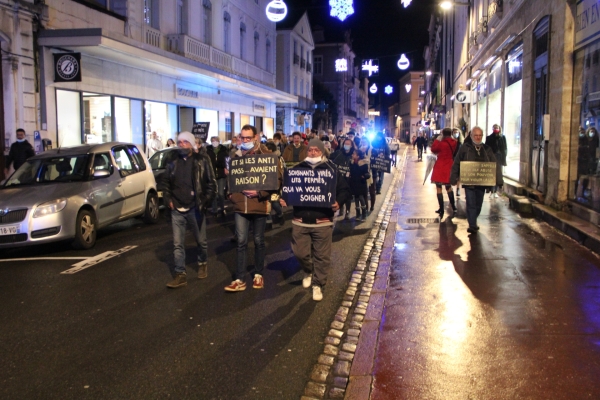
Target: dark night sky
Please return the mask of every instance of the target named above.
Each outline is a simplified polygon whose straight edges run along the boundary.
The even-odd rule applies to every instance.
[[[404,52],[411,61],[411,69],[416,70],[423,69],[423,52],[428,40],[428,28],[431,15],[440,0],[413,0],[409,8],[404,8],[399,0],[353,0],[355,12],[343,22],[329,15],[330,9],[329,0],[284,0],[290,10],[304,9],[308,10],[309,18],[312,26],[319,25],[334,32],[340,33],[347,29],[351,29],[352,46],[359,64],[362,59],[379,58],[380,72],[379,77],[371,77],[369,82],[376,82],[381,91],[388,83],[394,87],[393,101],[397,100],[398,80],[407,71],[401,71],[395,66],[400,55]]]

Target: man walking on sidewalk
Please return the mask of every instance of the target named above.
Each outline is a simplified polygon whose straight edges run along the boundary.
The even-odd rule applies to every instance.
[[[198,254],[198,278],[202,279],[207,277],[207,243],[205,209],[212,203],[216,190],[216,182],[212,166],[210,161],[204,152],[195,153],[195,137],[189,132],[181,132],[178,137],[178,156],[168,163],[163,179],[163,192],[164,202],[171,211],[174,250],[175,274],[175,279],[166,285],[170,288],[177,288],[187,285],[185,262],[185,240],[186,226],[189,225],[194,235],[196,241]]]
[[[5,175],[7,178],[10,167],[11,162],[15,171],[29,158],[35,155],[34,149],[30,143],[25,138],[26,134],[24,129],[19,128],[16,132],[17,140],[11,145],[8,157],[6,158],[6,162]]]

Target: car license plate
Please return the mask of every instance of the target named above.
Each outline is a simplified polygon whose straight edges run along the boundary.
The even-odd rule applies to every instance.
[[[4,227],[0,227],[0,235],[8,235],[17,234],[18,232],[18,226],[2,226]]]

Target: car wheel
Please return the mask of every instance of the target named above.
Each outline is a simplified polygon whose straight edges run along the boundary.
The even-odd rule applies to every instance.
[[[153,192],[149,192],[146,201],[145,213],[143,218],[145,223],[152,224],[156,223],[159,218],[159,202],[157,194]]]
[[[94,215],[92,212],[85,210],[81,210],[78,214],[76,221],[76,228],[75,237],[72,244],[74,248],[79,249],[88,249],[92,248],[95,244],[96,238],[96,228]]]

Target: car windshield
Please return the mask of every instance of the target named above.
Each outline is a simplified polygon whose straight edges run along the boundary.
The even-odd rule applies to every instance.
[[[89,155],[85,154],[81,155],[57,156],[40,159],[30,159],[17,170],[8,180],[4,186],[9,187],[23,185],[33,185],[46,183],[79,181],[83,180],[88,163]]]
[[[175,156],[177,150],[170,150],[166,151],[161,151],[154,154],[149,160],[150,165],[152,170],[160,169],[164,169],[166,164],[170,158]]]

